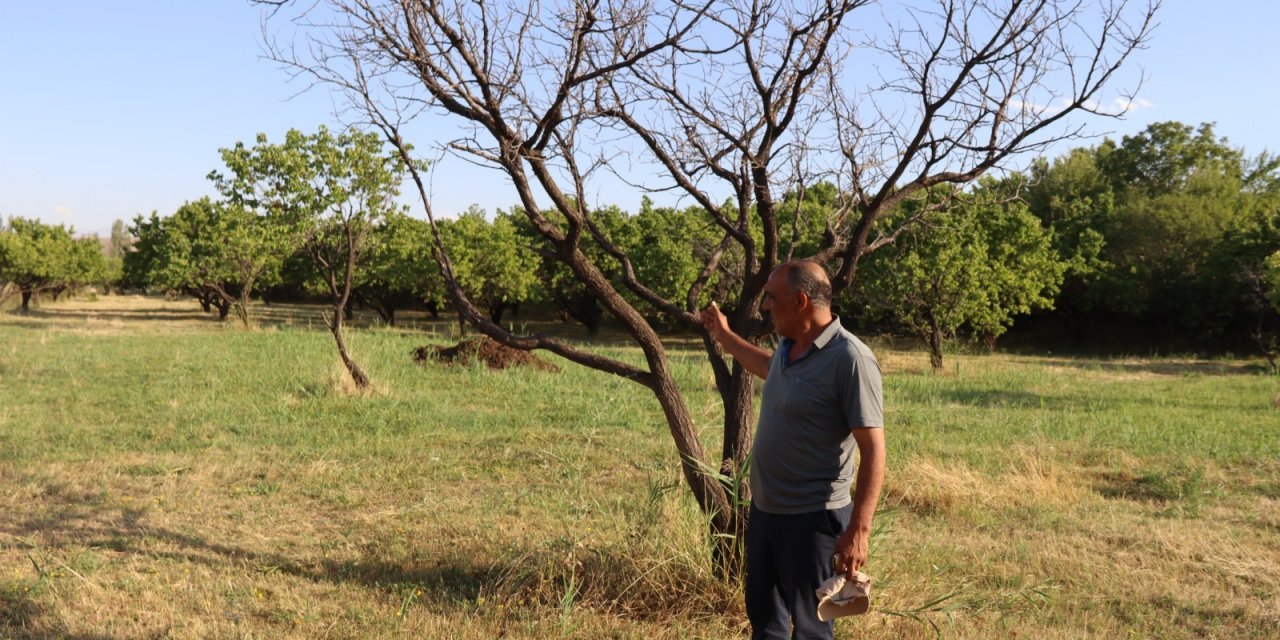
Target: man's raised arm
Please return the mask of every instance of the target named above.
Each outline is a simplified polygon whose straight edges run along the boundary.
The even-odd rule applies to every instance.
[[[715,340],[747,370],[762,379],[767,378],[772,354],[751,343],[735,333],[729,327],[727,318],[718,308],[717,303],[713,302],[701,312],[703,325],[711,336]]]

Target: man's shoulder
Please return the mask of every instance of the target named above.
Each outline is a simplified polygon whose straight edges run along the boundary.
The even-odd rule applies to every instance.
[[[833,338],[831,346],[836,347],[837,351],[856,362],[870,361],[879,364],[873,351],[865,342],[843,327],[841,327]]]

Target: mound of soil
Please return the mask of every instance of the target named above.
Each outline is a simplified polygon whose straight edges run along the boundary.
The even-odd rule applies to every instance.
[[[419,347],[413,351],[414,360],[420,363],[430,360],[450,364],[469,364],[477,360],[482,361],[489,369],[505,369],[516,366],[526,366],[548,371],[558,372],[559,368],[527,351],[510,348],[486,336],[462,341],[453,346],[445,347],[431,345]]]

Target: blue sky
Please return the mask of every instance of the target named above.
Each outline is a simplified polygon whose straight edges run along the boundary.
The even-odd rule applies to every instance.
[[[259,131],[278,141],[289,128],[313,130],[321,124],[337,125],[332,98],[322,90],[305,91],[274,63],[260,59],[260,10],[238,0],[150,0],[34,2],[0,0],[0,216],[36,217],[48,222],[71,224],[81,233],[106,233],[113,220],[156,211],[168,215],[185,201],[213,193],[206,175],[221,166],[217,150],[242,140],[250,143]],[[1150,78],[1139,95],[1142,104],[1124,120],[1085,120],[1092,132],[1117,137],[1133,133],[1154,121],[1217,122],[1216,132],[1252,154],[1280,149],[1280,3],[1273,0],[1223,0],[1213,3],[1167,0],[1151,47],[1137,58]],[[474,203],[490,211],[507,206],[515,199],[498,178],[446,158],[433,181],[436,212],[451,215]],[[639,205],[628,196],[611,200],[630,210]]]

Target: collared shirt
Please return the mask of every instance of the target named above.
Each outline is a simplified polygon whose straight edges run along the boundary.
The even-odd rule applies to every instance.
[[[772,357],[764,389],[749,475],[753,503],[764,512],[787,514],[839,508],[851,503],[850,489],[854,479],[856,446],[851,428],[883,427],[881,370],[873,353],[864,343],[843,328],[836,317],[795,362],[788,362],[794,341],[784,338]]]

